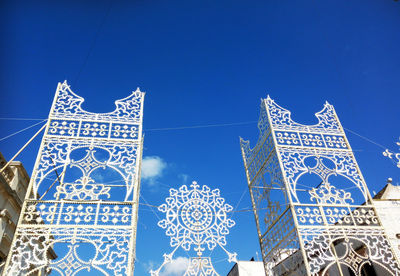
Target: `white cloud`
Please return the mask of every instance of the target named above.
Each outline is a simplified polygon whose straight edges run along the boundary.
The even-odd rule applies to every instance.
[[[149,271],[155,269],[156,264],[152,261],[151,260],[145,263],[142,263],[142,264],[146,271]]]
[[[183,183],[181,184],[187,184],[187,183],[189,176],[190,175],[185,174],[181,173],[183,174],[179,174],[178,177],[179,178],[181,179]]]
[[[165,265],[164,268],[160,274],[160,276],[180,276],[184,274],[189,264],[189,258],[183,257],[176,257],[178,258],[172,260],[172,262]]]
[[[162,174],[167,165],[167,163],[157,156],[147,156],[142,159],[141,173],[141,178],[144,180],[148,180],[150,184],[154,184],[156,179],[160,177]]]

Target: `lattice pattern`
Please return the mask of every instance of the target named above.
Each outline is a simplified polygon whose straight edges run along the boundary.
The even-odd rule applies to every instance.
[[[12,258],[10,266],[7,275],[36,275],[39,270],[43,270],[47,273],[55,271],[62,275],[74,275],[80,271],[89,271],[94,274],[113,275],[127,275],[127,264],[129,252],[129,240],[133,230],[125,229],[75,228],[56,228],[44,227],[38,228],[34,228],[20,228],[16,233],[16,242],[11,252]],[[57,251],[57,256],[54,260],[49,253],[53,250]],[[67,248],[61,248],[59,244],[67,244]],[[84,250],[80,250],[83,244],[85,246]]]
[[[252,150],[248,141],[241,140],[242,153],[259,234],[260,243],[267,275],[296,273],[302,275],[347,275],[341,270],[349,269],[358,276],[362,270],[366,265],[374,265],[376,270],[391,275],[400,275],[400,270],[386,238],[366,185],[349,144],[332,105],[326,103],[322,111],[315,113],[319,123],[312,125],[304,125],[294,122],[289,111],[281,107],[268,97],[261,102],[261,114],[258,126],[260,131],[259,140]]]
[[[133,275],[139,188],[139,175],[142,146],[142,120],[144,93],[138,89],[125,99],[116,101],[116,108],[113,112],[97,114],[85,111],[81,106],[84,100],[72,92],[65,81],[58,86],[32,176],[28,192],[23,205],[19,222],[5,270],[8,275],[35,275],[39,273],[57,272],[61,275],[76,275],[79,271],[105,275]]]
[[[398,275],[399,270],[393,254],[385,235],[384,231],[379,229],[349,228],[340,228],[331,230],[313,229],[301,229],[300,232],[305,244],[305,249],[311,269],[313,275],[320,275],[315,271],[319,271],[324,275],[334,266],[339,264],[341,268],[350,270],[356,275],[361,275],[361,270],[364,265],[369,265],[373,264],[379,267],[381,274],[377,271],[377,275],[385,274],[394,275]]]
[[[159,211],[166,213],[166,218],[159,221],[158,225],[162,228],[166,230],[166,235],[170,237],[170,246],[174,248],[170,254],[164,254],[164,260],[161,266],[155,271],[151,270],[151,275],[155,276],[159,274],[164,265],[172,261],[173,255],[178,248],[182,248],[186,251],[193,249],[197,254],[197,258],[190,258],[190,263],[185,275],[218,275],[213,268],[210,257],[202,257],[204,250],[214,250],[217,245],[225,251],[228,256],[229,262],[236,261],[236,253],[230,253],[225,249],[226,243],[225,235],[229,234],[229,229],[235,225],[234,221],[227,216],[227,212],[232,211],[233,207],[225,203],[224,199],[220,196],[220,191],[217,189],[212,190],[204,184],[201,188],[195,181],[190,186],[190,190],[185,184],[178,189],[170,189],[170,196],[166,198],[166,203],[160,205]]]

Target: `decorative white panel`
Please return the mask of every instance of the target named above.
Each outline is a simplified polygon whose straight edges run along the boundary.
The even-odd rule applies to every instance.
[[[227,243],[225,236],[229,233],[229,229],[235,225],[234,221],[226,214],[234,209],[220,196],[220,191],[217,189],[212,190],[206,185],[200,186],[194,181],[189,188],[185,185],[181,186],[178,190],[174,189],[170,189],[170,196],[166,198],[166,203],[160,205],[158,210],[166,214],[166,218],[159,221],[158,225],[165,230],[166,235],[170,237],[170,246],[174,249],[168,254],[164,254],[164,260],[161,266],[157,270],[149,272],[154,276],[158,275],[164,266],[172,261],[174,253],[180,248],[186,251],[195,250],[197,257],[190,258],[190,262],[185,275],[201,275],[205,276],[218,275],[214,269],[211,262],[211,258],[202,256],[205,250],[213,250],[218,246],[227,254],[229,262],[236,262],[236,253],[230,253],[225,247]]]
[[[325,103],[323,110],[315,114],[319,122],[314,125],[303,125],[291,120],[291,112],[281,107],[269,98],[261,100],[261,112],[258,126],[260,131],[258,142],[254,148],[250,148],[250,143],[241,139],[242,153],[266,271],[268,275],[296,273],[300,275],[346,275],[350,272],[360,276],[363,270],[374,269],[377,274],[400,275],[400,269],[392,250],[388,242],[366,185],[345,134],[332,105]]]
[[[58,85],[56,93],[31,179],[28,192],[22,208],[21,214],[5,270],[6,275],[35,275],[39,273],[59,275],[77,275],[77,273],[90,273],[94,275],[132,275],[134,266],[139,187],[139,175],[142,147],[142,121],[144,94],[138,89],[127,98],[116,101],[116,109],[109,113],[93,113],[83,110],[81,106],[84,100],[72,92],[69,85],[65,82]]]

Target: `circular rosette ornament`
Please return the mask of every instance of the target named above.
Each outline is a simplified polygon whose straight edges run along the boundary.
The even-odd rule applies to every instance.
[[[166,230],[166,235],[170,237],[170,245],[173,247],[181,247],[188,252],[193,246],[198,256],[201,256],[207,245],[208,250],[212,250],[218,245],[222,247],[226,245],[225,235],[229,234],[229,229],[235,225],[235,222],[227,217],[227,212],[232,211],[233,207],[226,203],[220,195],[219,189],[212,190],[208,187],[204,185],[200,188],[196,181],[190,185],[190,190],[185,184],[178,189],[170,189],[170,196],[166,198],[166,202],[157,208],[162,212],[166,214],[166,218],[159,221],[158,225]]]
[[[220,197],[220,191],[217,189],[212,190],[204,184],[201,188],[194,180],[189,189],[185,184],[178,189],[170,189],[170,196],[166,198],[166,203],[160,205],[158,209],[166,215],[166,218],[161,220],[158,224],[161,228],[166,229],[166,235],[170,237],[170,245],[174,250],[168,254],[164,254],[164,261],[158,269],[149,273],[153,276],[158,276],[161,270],[164,265],[171,262],[174,254],[178,248],[182,248],[188,252],[192,247],[197,253],[197,257],[191,258],[189,265],[184,275],[187,276],[195,275],[212,276],[218,275],[215,271],[209,257],[201,257],[203,251],[207,248],[212,251],[217,245],[223,249],[228,256],[229,262],[237,262],[236,253],[230,253],[225,249],[226,241],[225,236],[229,233],[229,229],[235,225],[234,221],[227,217],[227,213],[234,209],[228,204],[226,204],[224,199]]]

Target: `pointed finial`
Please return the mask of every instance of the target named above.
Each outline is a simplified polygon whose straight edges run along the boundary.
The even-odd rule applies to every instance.
[[[269,96],[271,95],[267,94],[267,98],[265,100],[269,103],[274,102],[274,100]]]
[[[63,89],[70,88],[70,85],[68,85],[67,80],[63,80],[65,81],[61,84],[63,88]]]

